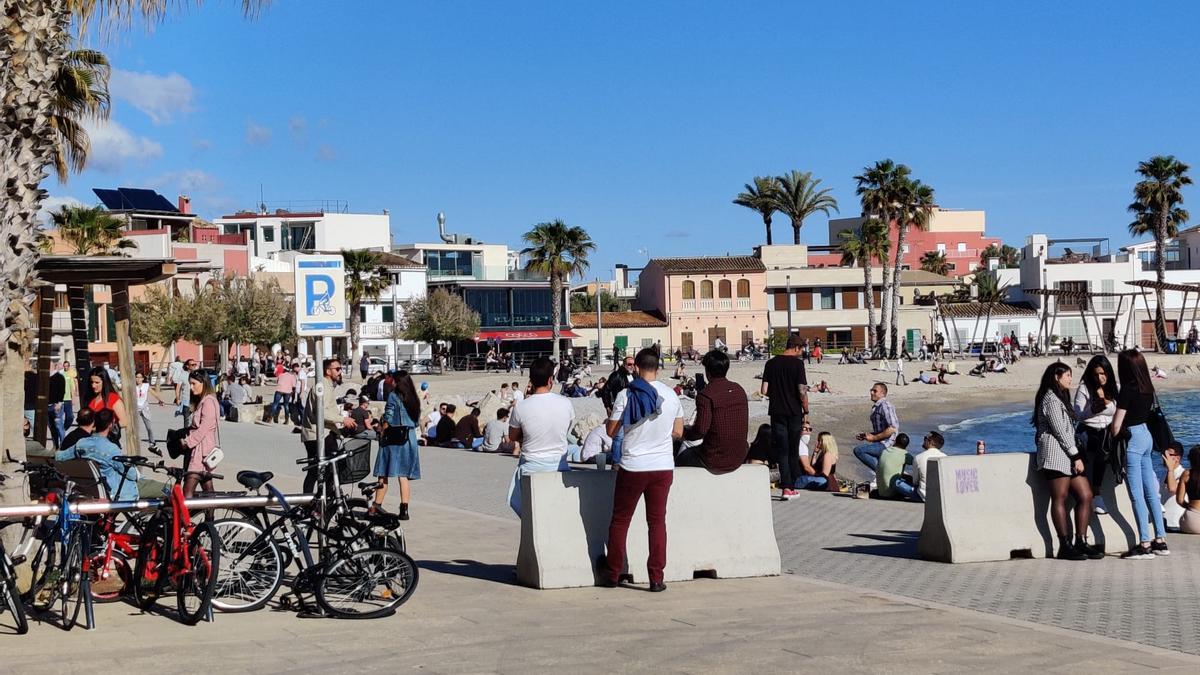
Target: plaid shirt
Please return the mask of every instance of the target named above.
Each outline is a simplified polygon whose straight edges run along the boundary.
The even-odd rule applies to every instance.
[[[745,462],[748,453],[747,436],[749,415],[746,391],[738,384],[722,377],[711,381],[696,398],[696,415],[694,423],[685,430],[684,438],[691,441],[702,440],[700,452],[707,469],[717,473],[733,471]]]
[[[887,397],[875,402],[870,415],[870,420],[873,434],[879,434],[890,426],[894,432],[888,437],[879,441],[886,447],[891,447],[900,429],[900,424],[894,407]]]

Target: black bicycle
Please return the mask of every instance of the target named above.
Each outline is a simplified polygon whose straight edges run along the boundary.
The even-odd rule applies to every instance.
[[[18,634],[26,634],[29,629],[23,602],[18,591],[15,565],[25,561],[23,556],[10,557],[0,538],[0,612],[7,611],[12,614],[15,625],[15,629]],[[20,521],[9,521],[0,523],[1,530]],[[0,473],[0,485],[4,484],[8,476]]]
[[[25,597],[34,611],[41,614],[58,614],[59,624],[64,630],[71,630],[77,622],[80,610],[89,592],[89,558],[91,535],[90,523],[71,510],[71,501],[77,494],[77,487],[74,481],[50,465],[27,463],[23,464],[25,473],[37,476],[53,486],[45,496],[45,503],[58,506],[58,513],[43,520],[35,527],[34,536],[42,542],[31,560],[32,584]]]

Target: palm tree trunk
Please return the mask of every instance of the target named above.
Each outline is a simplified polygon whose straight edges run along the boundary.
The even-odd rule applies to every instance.
[[[1158,216],[1158,220],[1155,232],[1156,272],[1156,280],[1160,286],[1155,290],[1156,304],[1154,321],[1160,351],[1165,352],[1167,336],[1165,322],[1164,299],[1165,294],[1161,284],[1165,283],[1166,264],[1165,253],[1167,234],[1167,219],[1169,211],[1164,209]]]
[[[873,295],[872,274],[872,264],[869,255],[863,257],[864,283],[864,300],[868,315],[868,325],[866,334],[867,338],[867,348],[873,351],[877,342],[874,299]]]
[[[3,37],[0,44],[0,89],[5,100],[0,115],[0,149],[3,159],[3,192],[0,196],[0,229],[5,245],[0,248],[0,269],[4,269],[6,281],[3,287],[3,322],[0,326],[0,384],[6,401],[17,400],[16,380],[23,379],[23,363],[18,347],[29,343],[33,323],[31,311],[35,281],[34,266],[38,257],[37,214],[46,192],[39,187],[53,163],[55,144],[50,119],[53,105],[54,81],[67,48],[69,13],[66,0],[21,0],[5,3]],[[0,440],[14,459],[24,459],[21,425],[23,415],[0,413]],[[0,504],[26,502],[25,481],[10,480],[0,492]],[[12,476],[16,467],[0,459],[0,469]],[[8,528],[7,537],[17,537],[16,528]]]
[[[885,254],[881,258],[881,309],[879,322],[882,326],[882,330],[876,332],[876,344],[880,350],[886,350],[890,340],[889,309],[891,305],[891,268]],[[889,213],[883,212],[882,219],[886,225],[884,235],[890,243],[890,235],[891,219]]]
[[[75,363],[81,407],[86,403],[84,399],[85,393],[90,388],[83,385],[88,382],[89,372],[91,368],[86,310],[87,296],[83,285],[73,284],[67,286],[68,294],[68,301],[72,330],[72,339],[75,356]]]
[[[766,232],[766,245],[772,245],[772,241],[771,218],[768,216],[764,216],[763,221],[765,226]]]
[[[899,283],[901,275],[901,268],[908,227],[907,223],[897,220],[898,235],[891,281],[889,315],[887,319],[890,324],[891,336],[888,345],[889,353],[892,357],[899,353],[898,345],[899,341],[898,311],[899,299]]]
[[[350,306],[350,326],[351,342],[350,359],[354,359],[357,354],[358,345],[360,340],[360,334],[361,324],[360,319],[361,303],[355,303]]]
[[[551,309],[552,319],[552,357],[557,364],[559,359],[560,351],[561,298],[562,280],[559,274],[555,272],[550,275],[550,283],[552,298],[552,305]]]
[[[792,227],[794,231],[794,244],[798,246],[801,242],[800,237],[800,233],[802,225],[802,222],[792,221]]]

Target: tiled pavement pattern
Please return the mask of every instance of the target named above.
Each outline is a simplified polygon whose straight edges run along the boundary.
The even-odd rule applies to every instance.
[[[1168,537],[1173,555],[1144,561],[1127,561],[1111,556],[1099,561],[1073,562],[1041,559],[953,565],[918,560],[915,547],[923,512],[920,505],[874,500],[857,500],[821,493],[805,493],[798,501],[775,503],[775,527],[786,572],[890,593],[1200,655],[1200,536],[1177,535]]]

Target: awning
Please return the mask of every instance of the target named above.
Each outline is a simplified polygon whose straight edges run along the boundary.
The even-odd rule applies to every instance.
[[[549,330],[510,330],[506,331],[482,331],[473,340],[478,342],[495,339],[502,341],[539,340],[548,340],[553,338],[553,332]],[[571,330],[564,329],[559,332],[561,339],[579,339],[580,337]]]

